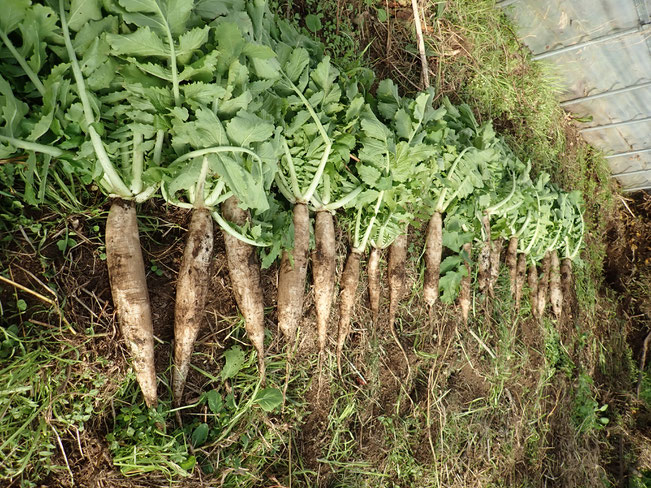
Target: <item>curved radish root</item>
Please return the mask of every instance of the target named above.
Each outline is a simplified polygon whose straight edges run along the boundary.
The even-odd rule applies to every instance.
[[[398,306],[404,294],[406,277],[405,271],[407,255],[407,235],[400,235],[394,241],[390,247],[388,268],[390,295],[389,320],[389,328],[395,342],[403,354],[407,368],[407,378],[411,378],[411,369],[408,356],[404,348],[398,338],[395,326],[395,320],[397,313]]]
[[[177,280],[174,331],[174,366],[172,384],[173,397],[177,405],[181,404],[183,391],[186,381],[196,340],[204,318],[205,304],[208,292],[209,280],[209,271],[213,247],[213,221],[210,213],[206,208],[193,210],[184,252]]]
[[[339,311],[340,315],[338,327],[337,352],[337,365],[340,376],[342,375],[341,360],[344,345],[347,337],[350,331],[353,307],[357,288],[359,280],[359,268],[362,254],[353,249],[348,255],[341,279],[341,285]]]

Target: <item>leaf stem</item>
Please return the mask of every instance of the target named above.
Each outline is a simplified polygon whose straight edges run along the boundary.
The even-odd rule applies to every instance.
[[[294,195],[296,201],[301,200],[302,197],[298,182],[295,166],[287,143],[283,137],[283,147],[285,155],[287,162],[290,180],[291,186],[292,191]]]
[[[322,210],[333,211],[342,207],[343,207],[355,199],[363,191],[363,187],[360,185],[346,195],[340,199],[334,202],[329,203],[322,206]]]
[[[83,109],[85,118],[88,125],[88,132],[98,160],[112,188],[113,192],[123,198],[128,198],[132,196],[130,191],[120,177],[109,158],[103,143],[99,135],[93,126],[96,121],[94,117],[86,89],[85,83],[70,37],[67,21],[65,15],[64,2],[60,1],[60,13],[63,35],[66,49],[70,58],[79,96]]]
[[[43,84],[40,80],[37,75],[27,63],[25,59],[17,50],[7,35],[3,30],[0,30],[0,38],[4,43],[17,61],[25,73],[27,75],[43,98],[45,95],[45,88]]]
[[[210,212],[213,217],[217,222],[223,229],[225,231],[234,237],[243,242],[257,247],[268,247],[272,244],[264,242],[259,242],[251,239],[245,236],[233,228],[217,211]]]
[[[72,155],[68,152],[50,145],[46,145],[5,136],[0,135],[0,141],[4,141],[17,148],[49,155],[56,158],[66,155]]]
[[[374,210],[374,214],[371,218],[364,235],[360,244],[351,251],[362,253],[365,251],[367,243],[369,239],[379,211],[383,198],[385,192],[383,189],[379,194]]]
[[[143,137],[142,133],[135,132],[133,136],[132,169],[132,179],[130,187],[131,193],[135,195],[139,194],[142,190],[142,175],[144,163],[144,155],[142,149]]]
[[[204,190],[207,173],[209,164],[207,156],[204,156],[202,162],[200,173],[196,186],[194,198],[194,208],[200,208],[204,207]]]
[[[160,166],[162,157],[162,151],[164,139],[164,131],[160,128],[156,133],[156,137],[153,156],[153,161],[156,166]]]
[[[508,196],[493,206],[486,209],[485,212],[486,214],[490,214],[494,212],[509,201],[513,196],[515,192],[516,184],[515,173],[513,170],[512,175],[512,188]]]
[[[217,154],[225,152],[239,152],[248,154],[254,158],[261,166],[262,161],[256,153],[249,149],[236,146],[215,146],[213,147],[200,149],[189,152],[175,159],[169,166],[191,159],[209,154]]]

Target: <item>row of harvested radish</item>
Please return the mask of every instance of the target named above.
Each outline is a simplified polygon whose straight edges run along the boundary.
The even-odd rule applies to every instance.
[[[107,2],[97,9],[68,9],[62,0],[57,11],[25,0],[7,5],[7,22],[0,22],[0,38],[10,56],[0,67],[0,158],[28,158],[25,167],[26,194],[36,205],[49,173],[63,168],[113,199],[106,226],[106,251],[113,299],[146,403],[151,407],[157,403],[153,329],[135,205],[160,195],[169,204],[193,210],[177,284],[172,391],[176,403],[181,403],[194,345],[203,321],[213,243],[213,219],[223,230],[233,292],[245,320],[247,333],[258,354],[260,374],[264,379],[264,313],[259,270],[279,259],[277,327],[292,345],[302,318],[311,236],[310,212],[315,212],[313,274],[320,358],[324,355],[336,280],[334,214],[349,234],[351,247],[340,281],[337,351],[339,367],[350,326],[363,256],[370,250],[368,270],[372,318],[377,323],[379,312],[379,258],[381,249],[389,248],[390,328],[396,338],[393,324],[404,289],[408,225],[428,219],[423,298],[430,307],[459,298],[464,319],[468,316],[470,293],[470,257],[473,240],[479,245],[479,292],[492,295],[503,241],[510,240],[508,258],[517,304],[520,300],[524,267],[529,264],[530,287],[537,286],[535,314],[542,313],[550,275],[553,307],[557,308],[555,255],[561,251],[565,266],[580,253],[583,230],[580,195],[557,190],[544,174],[530,180],[530,166],[518,159],[488,123],[478,125],[468,105],[455,106],[430,90],[404,98],[389,79],[376,84],[370,69],[339,70],[324,53],[324,47],[269,11],[265,2],[177,2],[153,0]],[[38,47],[23,38],[35,18],[50,18]],[[538,285],[536,265],[543,261],[543,278]]]

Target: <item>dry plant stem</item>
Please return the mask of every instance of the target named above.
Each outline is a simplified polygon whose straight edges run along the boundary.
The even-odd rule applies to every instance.
[[[494,291],[499,275],[500,267],[500,263],[501,253],[503,245],[503,239],[500,238],[492,242],[491,246],[490,263],[490,268],[488,286],[488,293],[490,297],[494,297]]]
[[[381,255],[381,249],[372,246],[369,256],[367,267],[369,298],[370,307],[372,316],[373,325],[377,327],[378,323],[380,296],[380,272],[379,267]]]
[[[517,267],[515,291],[515,301],[516,311],[519,311],[521,302],[523,286],[525,281],[526,271],[526,254],[519,254],[517,258]]]
[[[530,264],[528,274],[528,283],[530,290],[530,298],[532,313],[535,318],[539,318],[538,295],[538,274],[537,269],[535,264]]]
[[[442,218],[441,213],[435,212],[432,216],[429,221],[426,240],[425,259],[425,270],[423,290],[424,299],[426,303],[430,308],[434,306],[439,296],[440,265],[442,254]]]
[[[107,263],[112,294],[121,329],[133,361],[133,366],[146,403],[150,407],[155,407],[157,403],[156,373],[154,359],[154,341],[150,302],[147,287],[144,263],[139,237],[135,203],[115,198],[111,206],[106,225],[106,245]]]
[[[555,249],[551,254],[551,260],[549,284],[550,292],[550,299],[553,313],[556,319],[560,319],[562,312],[562,306],[563,298],[561,286],[560,262],[559,261],[558,253]]]
[[[516,296],[517,270],[517,263],[518,259],[517,252],[518,241],[518,237],[514,236],[509,240],[509,244],[507,250],[506,259],[506,263],[509,271],[510,285],[511,296],[514,300]]]
[[[172,386],[174,401],[177,406],[181,404],[183,392],[190,366],[195,343],[203,321],[206,299],[208,294],[209,278],[209,272],[213,248],[213,221],[209,210],[205,208],[198,208],[193,211],[183,256],[177,280],[174,331],[174,364]]]
[[[278,288],[278,326],[287,339],[288,343],[292,344],[296,336],[296,332],[302,317],[309,243],[309,214],[307,205],[303,203],[296,203],[293,212],[294,234],[294,247],[291,258],[289,252],[284,251],[282,255],[279,273]]]
[[[423,87],[426,88],[430,87],[428,60],[427,59],[422,28],[420,10],[418,4],[418,0],[412,0],[412,7],[419,52],[422,70],[422,77]]]
[[[339,375],[342,376],[341,360],[344,345],[351,328],[352,313],[354,305],[356,292],[359,281],[359,270],[361,258],[361,252],[353,248],[348,256],[342,273],[339,312],[340,317],[338,327],[337,352],[337,364]]]
[[[398,338],[395,326],[395,320],[397,313],[398,306],[404,295],[405,290],[406,274],[405,270],[406,266],[408,240],[406,235],[399,235],[390,246],[389,253],[388,271],[390,296],[389,317],[389,329],[395,342],[400,349],[404,357],[408,373],[407,382],[411,376],[411,371],[409,359],[404,348]]]
[[[57,301],[50,299],[35,291],[28,288],[21,284],[0,275],[0,280],[37,298],[53,307],[59,316],[61,321],[67,326],[71,333],[76,335],[77,333],[72,327],[66,318],[58,305]]]
[[[549,252],[547,252],[544,257],[542,261],[542,272],[540,276],[538,287],[538,316],[541,317],[544,315],[549,287],[549,281],[551,260],[551,256]]]
[[[335,233],[333,215],[327,211],[320,211],[316,213],[315,226],[315,249],[312,260],[313,264],[313,275],[319,354],[319,365],[321,366],[326,345],[328,323],[329,321],[334,290],[335,276]]]
[[[470,297],[471,271],[470,261],[466,261],[465,265],[467,273],[465,277],[462,278],[459,299],[462,315],[462,319],[465,326],[466,323],[467,325],[471,301]],[[471,259],[472,251],[472,243],[467,243],[463,245],[463,250],[467,256],[467,259]]]
[[[227,262],[235,299],[244,318],[247,334],[258,355],[259,373],[264,384],[265,378],[264,343],[264,302],[261,281],[260,265],[256,249],[252,246],[236,238],[227,232],[223,230]],[[226,200],[221,207],[223,217],[228,220],[240,226],[244,225],[249,218],[249,213],[239,207],[237,198],[233,196]]]

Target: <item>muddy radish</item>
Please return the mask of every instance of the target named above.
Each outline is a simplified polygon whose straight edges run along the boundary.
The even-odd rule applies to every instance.
[[[318,341],[319,350],[321,361],[325,351],[327,336],[327,332],[333,297],[335,278],[335,233],[333,215],[328,211],[320,211],[316,213],[315,226],[315,243],[316,247],[312,257],[313,267],[313,275]]]
[[[106,228],[106,246],[107,262],[113,300],[116,308],[121,329],[133,361],[133,366],[146,403],[150,408],[157,405],[157,388],[154,358],[154,339],[150,303],[147,287],[144,262],[140,245],[135,203],[115,198],[109,212]]]
[[[381,251],[378,247],[372,247],[369,256],[367,267],[368,282],[369,296],[369,300],[372,318],[374,326],[378,324],[379,308],[381,291],[380,284],[380,271],[379,267],[380,263]]]
[[[293,214],[294,232],[294,247],[291,253],[284,251],[281,260],[278,282],[278,326],[289,342],[293,342],[302,317],[309,244],[309,212],[306,204],[297,202],[294,206]]]
[[[435,304],[439,296],[439,288],[440,268],[442,252],[442,218],[441,213],[435,212],[430,219],[428,226],[425,255],[425,270],[423,290],[424,299],[427,305],[431,307]]]
[[[341,365],[341,360],[344,346],[350,331],[356,293],[359,281],[359,274],[360,262],[362,253],[354,248],[348,255],[342,275],[341,280],[341,287],[339,309],[339,316],[337,347],[337,362],[340,375],[342,370]]]
[[[213,220],[209,210],[205,208],[198,208],[193,210],[184,252],[177,280],[174,331],[174,365],[172,385],[173,394],[176,405],[180,404],[190,365],[195,343],[203,321],[206,299],[208,294],[210,265],[212,257],[213,243]]]

